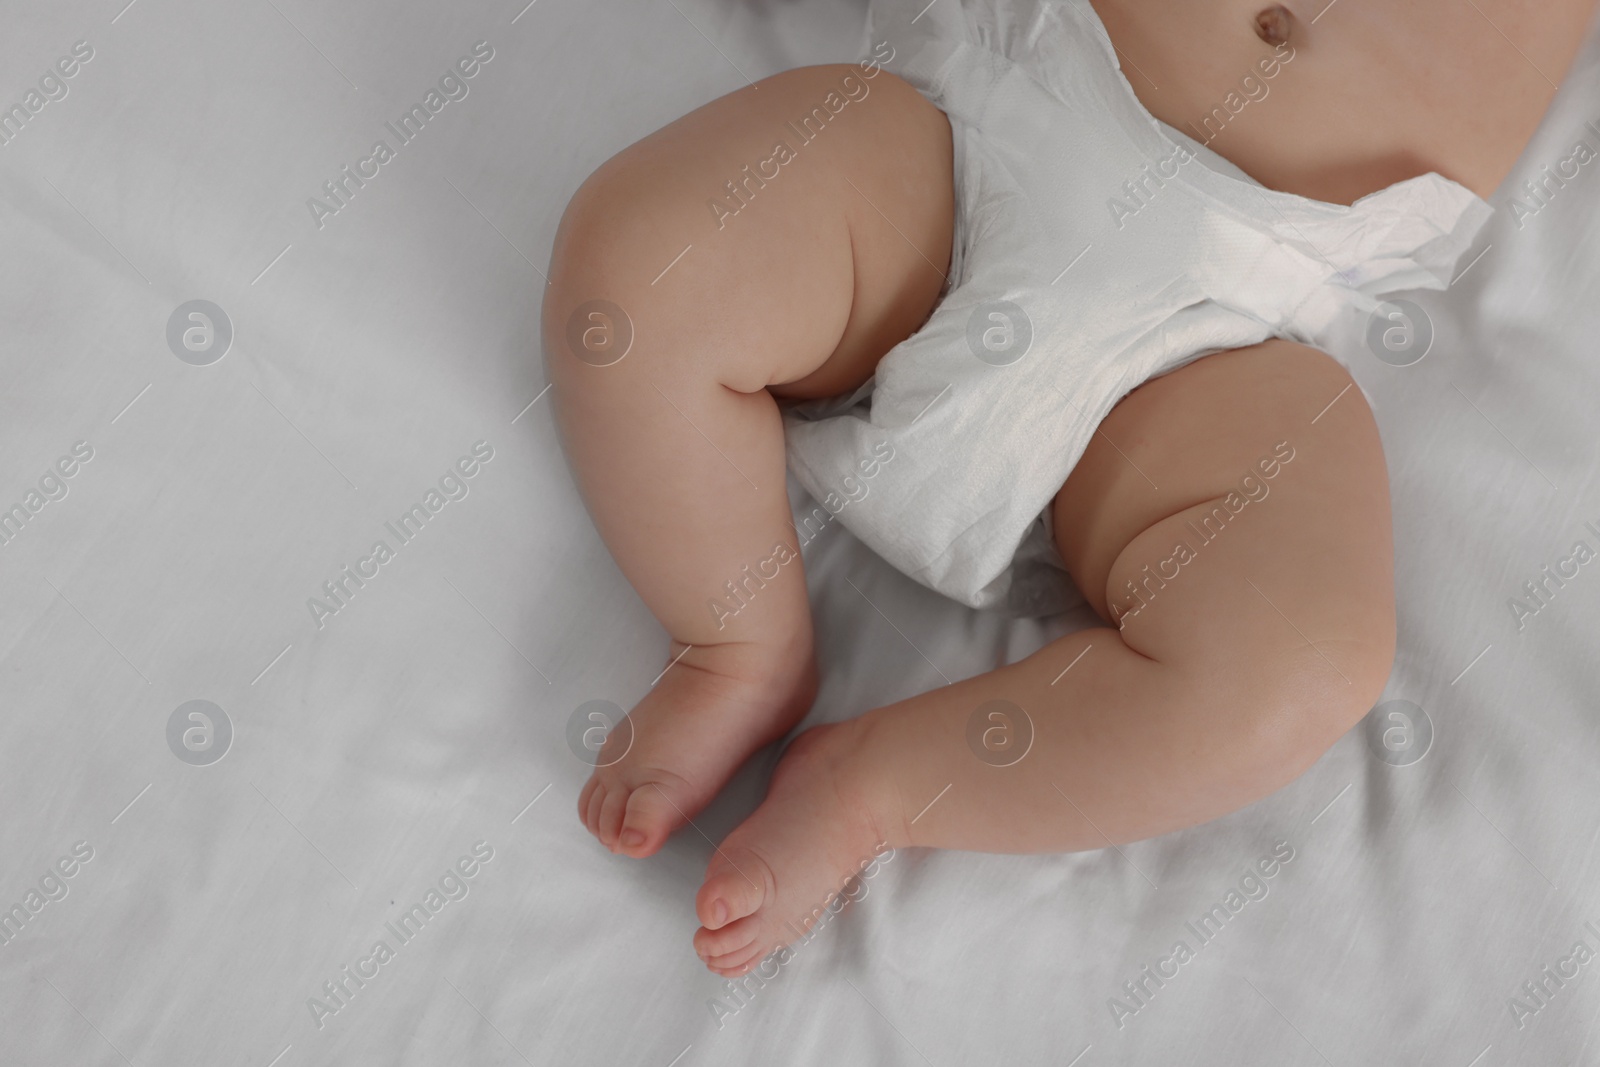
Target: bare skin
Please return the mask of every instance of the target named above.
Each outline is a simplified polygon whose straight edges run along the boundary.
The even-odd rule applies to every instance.
[[[1502,180],[1533,133],[1581,45],[1595,8],[1594,0],[1290,0],[1275,4],[1259,0],[1095,0],[1094,5],[1120,54],[1129,83],[1152,115],[1204,142],[1267,186],[1312,198],[1346,204],[1397,181],[1433,170],[1487,197]],[[1266,44],[1257,30],[1257,18],[1276,6],[1288,14],[1278,17],[1297,56],[1270,85],[1270,93],[1220,128],[1204,119],[1239,83]]]
[[[1057,544],[1073,578],[1108,625],[1066,636],[1016,664],[799,736],[784,755],[764,804],[721,844],[697,898],[696,950],[714,972],[737,976],[806,927],[829,894],[885,844],[1007,852],[1072,851],[1145,838],[1215,818],[1270,794],[1297,776],[1372,707],[1394,658],[1394,617],[1388,484],[1375,422],[1345,371],[1325,355],[1281,340],[1205,358],[1136,389],[1113,410],[1053,503]],[[950,255],[952,203],[949,123],[913,89],[886,73],[742,213],[720,226],[703,205],[746,165],[769,154],[774,133],[856,67],[792,70],[710,103],[611,159],[574,196],[557,237],[544,310],[547,359],[569,456],[596,523],[629,580],[671,636],[670,669],[631,714],[635,738],[625,757],[596,771],[578,801],[582,821],[612,851],[647,857],[711,798],[752,751],[785,735],[811,706],[817,683],[801,561],[788,562],[737,617],[717,619],[706,603],[781,543],[793,548],[777,397],[826,397],[852,389],[932,311]],[[1341,203],[1433,169],[1487,196],[1514,163],[1571,62],[1595,0],[1555,0],[1536,11],[1521,0],[1339,0],[1333,9],[1289,3],[1258,33],[1259,1],[1099,0],[1098,9],[1145,106],[1178,129],[1208,112],[1285,30],[1298,55],[1267,97],[1236,117],[1210,146],[1271,187]],[[1293,450],[1262,498],[1119,629],[1111,608],[1180,535],[1281,444]],[[996,699],[1024,708],[1036,734],[1026,758],[1003,769],[977,759],[965,741],[973,710]],[[568,341],[568,320],[597,298],[625,308],[634,336],[625,359],[580,359]]]

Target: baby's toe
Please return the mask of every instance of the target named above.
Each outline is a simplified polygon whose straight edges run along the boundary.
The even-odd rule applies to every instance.
[[[719,850],[711,861],[706,879],[696,896],[696,914],[707,930],[718,930],[730,923],[753,914],[765,903],[768,895],[763,885],[769,883],[765,864],[747,852],[731,857],[727,851]]]
[[[599,815],[609,790],[606,784],[602,783],[598,777],[592,777],[586,789],[586,798],[582,815],[582,820],[589,832],[597,837],[599,836]]]
[[[726,977],[732,977],[747,971],[767,955],[770,949],[758,941],[742,950],[706,960],[707,968]]]
[[[598,786],[598,780],[592,774],[582,788],[577,802],[577,813],[581,822],[589,827],[588,810],[589,801]]]
[[[716,930],[702,929],[696,932],[693,939],[696,952],[708,965],[714,967],[743,961],[751,952],[759,952],[761,947],[759,934],[761,926],[756,917],[745,917]]]
[[[628,797],[617,840],[617,849],[630,857],[641,858],[652,855],[662,846],[668,834],[682,822],[681,805],[676,804],[663,787],[655,783],[648,783],[632,790]]]
[[[604,799],[599,808],[596,835],[603,845],[615,850],[625,811],[631,794],[626,789],[618,787],[606,790]]]

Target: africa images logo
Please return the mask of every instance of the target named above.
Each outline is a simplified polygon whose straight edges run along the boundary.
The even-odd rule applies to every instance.
[[[416,538],[431,519],[445,508],[447,502],[463,500],[470,492],[470,482],[494,456],[494,449],[486,440],[479,440],[472,445],[471,455],[460,457],[452,468],[438,479],[438,489],[431,488],[395,521],[385,521],[384,527],[397,543],[393,547],[383,538],[374,541],[369,554],[356,560],[353,568],[346,564],[334,579],[325,581],[322,587],[325,599],[314,596],[307,599],[307,608],[318,631],[324,628],[325,620],[348,606],[358,592],[381,573],[381,568],[397,557],[398,550]]]
[[[484,40],[473,45],[470,54],[461,58],[438,79],[437,87],[430,87],[419,103],[414,104],[395,122],[386,122],[385,127],[396,138],[394,147],[383,137],[374,142],[368,155],[357,160],[354,170],[346,163],[334,178],[322,183],[325,199],[314,196],[307,199],[306,205],[318,230],[324,229],[327,219],[349,206],[358,191],[379,175],[382,167],[396,158],[398,148],[407,145],[419,135],[430,120],[441,113],[448,103],[464,100],[470,92],[469,83],[494,56],[494,49]]]
[[[470,855],[463,855],[429,887],[421,900],[414,903],[396,919],[383,923],[384,934],[374,941],[368,954],[340,968],[333,978],[323,982],[320,994],[307,997],[306,1005],[318,1030],[326,1026],[326,1019],[343,1011],[368,984],[379,977],[398,955],[398,951],[420,936],[429,923],[436,919],[448,904],[464,900],[470,894],[474,879],[495,856],[494,847],[484,839],[473,843]]]

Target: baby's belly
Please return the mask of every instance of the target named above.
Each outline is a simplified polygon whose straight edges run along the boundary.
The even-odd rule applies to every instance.
[[[1195,137],[1269,187],[1320,200],[1347,203],[1401,180],[1434,170],[1487,198],[1506,175],[1538,125],[1584,38],[1598,0],[1333,0],[1286,0],[1288,41],[1276,48],[1256,33],[1257,14],[1274,5],[1267,0],[1092,0],[1122,58],[1122,67],[1138,97],[1157,118]]]

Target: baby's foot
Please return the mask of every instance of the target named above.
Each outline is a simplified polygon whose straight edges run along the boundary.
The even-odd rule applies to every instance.
[[[696,912],[704,926],[694,936],[695,949],[711,970],[728,978],[743,974],[773,951],[795,941],[820,918],[831,896],[842,892],[847,881],[883,850],[884,838],[879,834],[874,804],[841,767],[855,745],[852,723],[818,726],[799,736],[790,746],[776,770],[765,802],[726,838],[708,864],[707,877],[696,898]],[[860,897],[859,889],[844,895]]]
[[[667,836],[701,811],[751,753],[785,735],[809,708],[818,686],[815,665],[809,645],[802,653],[778,652],[749,644],[685,648],[674,641],[671,652],[677,659],[629,715],[632,732],[614,729],[602,749],[598,766],[580,794],[577,811],[587,828],[611,850],[639,859],[659,851]],[[618,759],[616,749],[625,745],[627,754]]]

